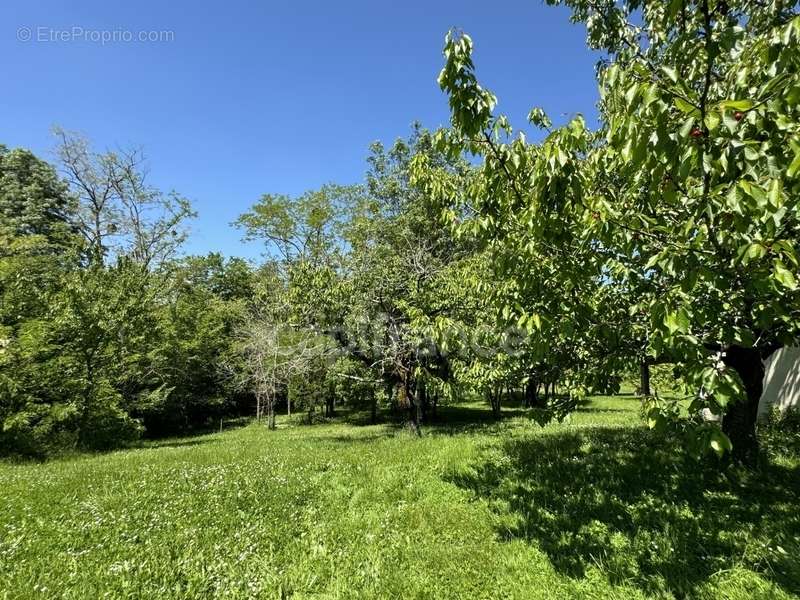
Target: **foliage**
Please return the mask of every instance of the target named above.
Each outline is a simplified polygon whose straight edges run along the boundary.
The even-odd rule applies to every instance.
[[[408,140],[398,140],[388,149],[379,144],[372,145],[366,186],[344,187],[330,185],[296,198],[266,195],[237,221],[248,237],[262,239],[275,257],[287,312],[284,318],[313,335],[323,335],[333,341],[345,355],[371,373],[363,379],[382,380],[386,388],[403,388],[401,400],[414,427],[418,428],[426,395],[416,387],[421,375],[448,378],[446,360],[436,352],[424,351],[435,316],[449,313],[455,299],[441,290],[450,284],[451,273],[469,256],[469,248],[454,239],[447,230],[429,226],[438,219],[438,208],[424,194],[410,184],[410,163],[415,154],[428,155],[432,164],[458,178],[469,169],[463,160],[450,160],[434,149],[431,135],[417,126]]]
[[[67,185],[60,180],[52,167],[25,149],[9,150],[0,144],[0,238],[7,242],[21,236],[34,236],[47,242],[51,246],[68,246],[75,241],[70,239],[74,234],[70,221],[70,215],[74,207],[74,202],[68,193]]]
[[[285,326],[280,320],[281,312],[274,312],[275,306],[271,312],[257,312],[248,316],[239,326],[235,351],[238,356],[236,377],[241,387],[251,392],[256,400],[256,420],[266,418],[268,427],[273,430],[276,425],[276,407],[280,397],[286,397],[292,383],[299,398],[289,398],[299,400],[302,407],[313,413],[314,399],[307,397],[311,394],[324,393],[321,383],[324,378],[322,367],[329,345],[327,338]],[[314,378],[314,383],[306,381]]]
[[[765,357],[782,345],[793,343],[800,333],[800,297],[794,274],[798,265],[795,247],[800,223],[798,208],[798,118],[800,21],[793,4],[707,1],[646,4],[569,0],[574,20],[587,23],[589,45],[607,53],[597,72],[601,90],[599,130],[591,131],[580,115],[555,129],[541,110],[531,111],[530,123],[542,131],[542,143],[531,143],[494,112],[496,97],[478,84],[472,60],[473,41],[466,34],[448,33],[440,85],[450,98],[453,128],[438,135],[440,147],[452,155],[473,154],[483,161],[465,193],[453,197],[447,178],[440,177],[422,157],[416,164],[416,178],[432,196],[440,198],[457,228],[482,240],[492,253],[500,274],[513,282],[510,296],[504,291],[495,299],[500,313],[529,328],[541,345],[562,344],[572,349],[585,376],[614,374],[646,351],[654,358],[677,363],[684,382],[698,393],[692,406],[727,414],[723,427],[740,459],[752,463],[755,449],[755,418]],[[467,204],[475,215],[463,221],[458,218]]]
[[[541,108],[530,110],[531,141],[496,110],[496,97],[478,83],[468,34],[448,33],[439,84],[449,97],[451,128],[432,134],[416,124],[408,138],[370,146],[364,185],[328,184],[295,197],[266,193],[235,222],[247,239],[264,241],[266,255],[259,266],[220,256],[178,257],[193,212],[186,198],[150,185],[143,153],[138,147],[99,151],[84,137],[57,128],[56,169],[23,150],[0,149],[0,434],[4,452],[45,455],[63,447],[106,448],[144,434],[152,436],[194,429],[253,409],[274,427],[277,405],[334,416],[337,404],[370,411],[373,422],[385,403],[418,434],[423,421],[436,423],[438,406],[465,397],[487,399],[500,420],[503,404],[520,402],[540,422],[565,417],[591,393],[616,393],[633,368],[651,368],[655,393],[644,401],[648,420],[659,436],[672,420],[688,424],[695,435],[688,445],[696,454],[734,452],[739,461],[757,463],[756,413],[765,360],[778,347],[800,341],[800,294],[796,245],[800,231],[798,118],[800,22],[795,3],[706,0],[654,3],[601,0],[549,0],[570,7],[574,21],[586,23],[589,47],[603,52],[598,68],[600,126],[593,130],[580,115],[556,125]],[[695,418],[701,408],[723,418],[721,427]]]
[[[145,431],[152,436],[205,425],[211,418],[238,412],[237,394],[218,366],[230,349],[233,324],[241,315],[241,303],[253,293],[250,267],[241,260],[224,261],[219,255],[176,261],[169,259],[182,239],[175,229],[191,211],[182,200],[174,204],[146,185],[133,155],[91,154],[85,141],[63,136],[61,152],[70,154],[63,167],[76,169],[70,184],[59,179],[54,169],[25,150],[0,151],[0,239],[4,242],[0,257],[0,452],[43,456],[71,448],[106,449],[129,443]],[[126,222],[126,230],[115,229],[114,260],[108,259],[110,229],[95,237],[87,228],[87,215],[95,214],[103,227]],[[105,194],[104,206],[91,204]]]
[[[234,330],[244,317],[247,302],[254,294],[254,284],[250,266],[240,259],[224,259],[219,253],[206,256],[189,257],[173,265],[169,273],[158,278],[159,298],[168,303],[159,306],[157,329],[149,331],[148,372],[137,374],[138,380],[146,384],[144,391],[139,393],[133,412],[142,422],[150,434],[163,435],[204,425],[227,415],[237,415],[248,408],[223,365],[234,351]]]
[[[89,140],[78,134],[55,127],[54,133],[58,140],[57,153],[63,175],[72,195],[77,201],[71,220],[85,240],[88,260],[98,265],[109,258],[127,257],[148,268],[172,257],[186,238],[185,221],[194,216],[189,201],[174,192],[166,193],[148,184],[146,160],[141,149],[133,148],[102,152],[93,151]]]

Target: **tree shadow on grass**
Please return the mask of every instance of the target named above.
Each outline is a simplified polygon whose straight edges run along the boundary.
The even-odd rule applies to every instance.
[[[326,442],[346,444],[367,444],[392,438],[396,433],[391,429],[386,429],[367,435],[361,434],[349,435],[345,434],[339,435],[325,435],[307,436],[303,439],[312,440],[318,442]]]
[[[599,414],[618,413],[639,413],[639,407],[633,408],[606,408],[586,406],[578,406],[573,412],[586,413],[595,413]]]
[[[529,412],[521,408],[503,407],[499,418],[494,415],[488,406],[474,405],[465,405],[453,404],[439,407],[436,417],[431,416],[423,425],[423,432],[430,432],[438,434],[453,435],[476,433],[493,434],[499,434],[514,426],[510,420],[517,417],[530,416]]]
[[[171,448],[180,448],[201,445],[208,443],[211,440],[205,439],[167,439],[163,440],[159,440],[149,441],[142,445],[141,448],[148,449]]]
[[[598,567],[612,583],[628,583],[654,594],[689,595],[714,574],[738,566],[758,572],[791,593],[800,593],[800,471],[773,465],[760,474],[740,477],[736,482],[725,477],[710,461],[702,464],[684,455],[677,443],[655,438],[650,431],[630,428],[589,428],[576,432],[542,434],[501,444],[499,454],[490,454],[484,462],[451,477],[451,482],[487,500],[498,515],[498,533],[504,540],[523,539],[536,543],[548,556],[557,571],[572,577],[582,577],[590,566]]]
[[[440,405],[435,416],[431,411],[423,420],[421,424],[422,435],[433,434],[451,435],[477,433],[499,434],[513,426],[510,420],[516,417],[531,416],[533,411],[517,407],[503,407],[499,418],[493,415],[490,407],[476,403]],[[369,411],[346,409],[338,409],[335,418],[326,418],[321,422],[332,423],[344,423],[358,427],[381,426],[386,428],[385,436],[400,432],[409,430],[409,416],[406,411],[398,410],[394,412],[387,410],[379,412],[377,421],[373,423]],[[310,425],[306,422],[298,421],[296,425]]]
[[[212,424],[189,431],[180,436],[148,437],[138,440],[129,447],[134,448],[151,449],[162,448],[171,448],[190,447],[215,442],[217,441],[212,435],[227,431],[239,429],[248,425],[254,421],[248,417],[227,418],[223,421],[221,430],[219,423]]]

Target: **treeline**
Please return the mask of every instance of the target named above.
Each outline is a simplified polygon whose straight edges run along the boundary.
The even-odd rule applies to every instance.
[[[176,253],[185,236],[185,221],[193,215],[187,201],[174,194],[165,194],[147,185],[140,151],[96,153],[83,138],[59,131],[58,170],[25,150],[0,148],[0,450],[4,453],[41,455],[68,448],[101,449],[117,446],[143,435],[163,435],[200,427],[220,416],[245,412],[247,397],[219,367],[223,356],[230,354],[233,327],[255,291],[254,272],[245,261],[212,254],[202,257],[177,258]]]

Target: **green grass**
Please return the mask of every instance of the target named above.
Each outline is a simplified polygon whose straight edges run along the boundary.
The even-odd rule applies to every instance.
[[[443,426],[429,428],[420,440],[395,427],[338,424],[286,427],[271,433],[256,424],[207,436],[153,443],[140,449],[58,460],[42,464],[0,465],[0,598],[252,598],[635,598],[639,597],[788,598],[800,592],[800,464],[794,456],[780,455],[763,475],[730,480],[682,456],[669,441],[657,440],[640,426],[637,401],[630,398],[596,398],[567,421],[541,428],[514,410],[501,423],[492,423],[484,406],[472,405],[449,409]]]

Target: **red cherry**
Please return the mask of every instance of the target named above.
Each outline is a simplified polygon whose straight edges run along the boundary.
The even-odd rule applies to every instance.
[[[743,115],[745,114],[740,111],[736,111],[733,116],[734,116],[734,118],[737,122],[742,120],[741,119],[745,116]]]
[[[690,135],[691,137],[696,138],[702,137],[703,133],[699,127],[695,127],[691,129]]]

